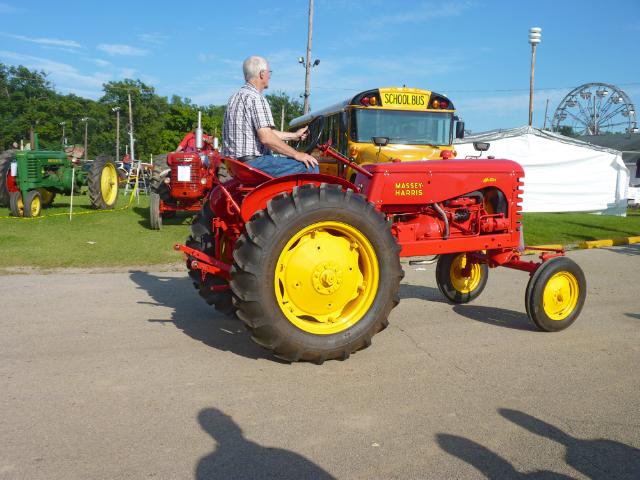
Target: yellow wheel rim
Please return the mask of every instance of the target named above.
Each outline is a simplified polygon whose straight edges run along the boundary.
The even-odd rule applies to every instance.
[[[341,222],[328,221],[312,224],[299,231],[286,245],[279,256],[275,272],[275,293],[280,308],[290,322],[305,332],[321,335],[333,334],[346,330],[362,319],[372,305],[379,284],[379,264],[373,247],[369,241],[358,229]]]
[[[101,192],[104,203],[110,206],[115,203],[117,196],[117,192],[118,178],[115,166],[111,163],[106,163],[101,174]]]
[[[41,208],[41,198],[38,196],[34,196],[31,202],[30,208],[30,212],[32,217],[36,217],[40,214]]]
[[[551,277],[544,288],[543,297],[543,308],[546,315],[552,320],[560,321],[566,319],[573,311],[577,304],[579,296],[579,285],[575,276],[568,271],[562,271],[557,273]]]
[[[19,216],[23,217],[24,215],[24,203],[22,195],[18,195],[16,202],[16,206],[19,214]]]
[[[452,262],[450,269],[450,277],[451,283],[455,290],[462,293],[469,293],[475,290],[479,285],[482,279],[482,271],[481,266],[478,262],[469,262],[466,254],[459,254]],[[466,276],[464,270],[467,266],[468,263],[470,263],[468,276]]]

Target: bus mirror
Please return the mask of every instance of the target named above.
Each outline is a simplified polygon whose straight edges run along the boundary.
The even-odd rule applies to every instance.
[[[475,150],[480,152],[484,152],[488,150],[490,146],[490,143],[482,142],[473,142],[473,146]]]
[[[389,142],[389,138],[387,137],[383,137],[375,136],[377,137],[372,137],[373,144],[379,147],[386,146]]]
[[[463,121],[458,121],[456,124],[456,138],[460,139],[464,138],[464,129],[465,125]]]

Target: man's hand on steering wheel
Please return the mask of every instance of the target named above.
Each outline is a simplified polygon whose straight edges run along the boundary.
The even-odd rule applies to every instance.
[[[296,135],[298,140],[300,141],[304,140],[308,137],[309,133],[309,127],[307,126],[304,127],[296,131]]]

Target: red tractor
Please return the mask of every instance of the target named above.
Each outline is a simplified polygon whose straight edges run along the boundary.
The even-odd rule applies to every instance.
[[[501,266],[528,272],[530,276],[525,296],[526,312],[542,331],[559,331],[571,325],[579,315],[586,297],[586,280],[581,268],[560,250],[546,250],[537,262],[521,260],[521,200],[524,172],[520,165],[510,160],[437,160],[358,165],[325,144],[316,148],[357,172],[354,183],[331,175],[305,174],[274,178],[235,159],[223,158],[234,180],[216,185],[195,219],[186,245],[175,246],[186,254],[189,273],[204,300],[226,314],[237,315],[251,333],[253,340],[284,360],[322,362],[329,359],[345,359],[358,350],[370,346],[372,337],[388,325],[388,316],[399,301],[398,290],[403,274],[399,257],[420,257],[437,255],[436,282],[443,295],[453,303],[466,303],[478,297],[486,286],[489,269]]]
[[[201,115],[199,111],[198,118],[198,127],[195,132],[191,132],[184,137],[175,152],[168,153],[165,160],[164,155],[156,159],[153,177],[151,181],[150,206],[150,225],[152,229],[159,230],[162,226],[162,220],[173,216],[179,211],[185,211],[198,212],[202,207],[202,202],[213,186],[218,166],[218,155],[213,155],[216,151],[212,137],[203,134],[201,126]]]

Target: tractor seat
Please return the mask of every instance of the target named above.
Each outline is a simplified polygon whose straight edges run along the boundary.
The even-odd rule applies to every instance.
[[[258,169],[230,157],[225,157],[224,160],[231,175],[242,184],[250,186],[261,184],[275,178]]]

